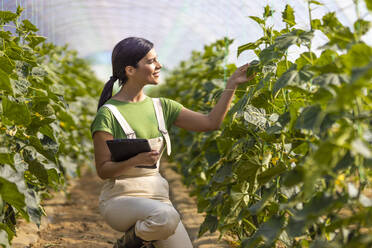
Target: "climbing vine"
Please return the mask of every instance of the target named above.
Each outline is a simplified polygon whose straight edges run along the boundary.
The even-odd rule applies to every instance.
[[[60,190],[64,187],[66,178],[79,174],[79,165],[86,163],[86,159],[91,159],[92,149],[89,126],[95,114],[96,102],[101,84],[94,76],[87,63],[77,57],[77,53],[65,47],[61,47],[45,42],[46,38],[36,34],[37,28],[28,20],[20,20],[22,8],[18,7],[16,13],[8,11],[0,11],[0,101],[0,225],[0,244],[4,247],[9,247],[16,230],[17,217],[40,224],[40,219],[44,212],[40,204],[40,199],[48,194],[50,189]]]
[[[257,57],[248,71],[248,75],[256,73],[255,79],[238,87],[232,106],[221,128],[217,131],[205,133],[193,133],[180,129],[173,129],[174,154],[185,183],[193,187],[193,194],[197,196],[199,210],[207,213],[199,234],[219,230],[222,234],[227,232],[235,238],[238,247],[370,247],[372,243],[372,192],[371,188],[372,170],[372,48],[361,39],[370,29],[370,22],[362,19],[357,19],[351,28],[343,25],[333,12],[325,14],[321,19],[309,19],[311,26],[308,30],[297,28],[293,8],[288,4],[282,12],[283,29],[277,30],[267,24],[273,13],[269,6],[265,6],[263,16],[250,16],[261,28],[264,34],[258,40],[239,46],[238,55],[251,49]],[[205,46],[202,52],[194,51],[188,61],[182,61],[156,93],[176,100],[192,110],[207,113],[211,110],[224,89],[223,75],[227,72],[230,76],[237,67],[233,64],[223,65],[226,46],[234,41],[226,38]],[[313,50],[312,41],[316,31],[324,34],[328,40],[320,49],[318,56]],[[288,59],[288,51],[293,45],[305,49],[293,60]],[[311,17],[311,8],[321,3],[309,0],[309,12]],[[372,9],[370,1],[366,1],[368,9]]]

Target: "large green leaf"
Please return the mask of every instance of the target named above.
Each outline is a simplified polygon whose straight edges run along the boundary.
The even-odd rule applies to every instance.
[[[34,32],[38,31],[38,28],[28,20],[26,19],[24,20],[22,20],[23,26],[21,27],[25,30],[24,31],[28,32],[32,31]]]
[[[0,89],[3,90],[7,91],[11,94],[13,94],[13,91],[8,74],[1,69],[0,70]]]
[[[29,110],[27,106],[24,102],[16,101],[14,98],[4,97],[2,99],[3,115],[8,119],[12,121],[16,124],[20,124],[25,125],[29,124],[31,122],[31,118]]]
[[[216,173],[213,178],[213,180],[219,183],[221,183],[223,182],[228,178],[232,176],[232,163],[230,162],[227,163],[222,165]]]
[[[5,165],[1,166],[0,167],[0,194],[3,200],[7,202],[22,212],[25,213],[24,208],[26,207],[25,200],[25,195],[21,192],[25,189],[21,189],[18,187],[22,187],[21,181],[23,181],[23,178],[17,175],[15,171],[9,166]]]
[[[278,216],[274,216],[269,219],[269,220],[262,224],[252,237],[245,239],[242,243],[242,247],[245,248],[255,248],[261,240],[265,242],[267,248],[268,247],[269,247],[276,239],[280,234],[282,230],[285,221],[284,217]]]
[[[212,233],[216,231],[218,226],[218,220],[216,216],[211,215],[207,215],[204,221],[200,227],[198,236],[200,237],[201,236],[206,232],[209,231]]]
[[[258,181],[259,185],[262,185],[266,183],[273,178],[280,175],[281,174],[286,170],[286,166],[282,163],[279,163],[279,164],[266,170],[258,175],[257,178],[257,183]]]
[[[264,39],[260,39],[255,42],[251,42],[244,45],[239,46],[237,52],[237,56],[238,58],[240,54],[244,51],[249,50],[253,50],[260,46],[264,41]]]
[[[35,35],[30,35],[26,37],[26,40],[30,42],[29,43],[28,45],[33,48],[35,47],[46,40],[46,37]]]
[[[16,154],[12,153],[0,153],[0,164],[3,164],[14,165],[14,155]]]
[[[295,67],[294,65],[292,68],[291,68],[283,74],[282,75],[276,82],[274,85],[273,90],[273,95],[274,95],[281,89],[287,86],[288,85],[297,85],[300,81],[299,73],[298,72]]]
[[[294,26],[296,24],[295,20],[294,11],[292,7],[288,4],[287,4],[284,11],[282,13],[282,18],[283,22],[287,23],[290,27]]]
[[[262,200],[260,200],[248,208],[249,213],[253,215],[257,215],[267,204],[272,197],[274,193],[274,191],[272,190],[269,191],[264,193],[261,199]]]
[[[1,23],[7,23],[13,21],[15,21],[18,16],[17,14],[10,11],[0,11],[0,19]]]
[[[305,44],[310,42],[314,35],[312,31],[304,31],[299,29],[295,29],[291,31],[291,32],[283,34],[275,39],[275,47],[276,47],[282,51],[284,51],[288,49],[291,45],[295,45]]]
[[[319,117],[321,113],[321,109],[319,105],[312,105],[314,106],[305,107],[307,108],[303,109],[300,115],[297,120],[295,127],[298,129],[304,129],[313,130],[316,126],[316,124],[319,124],[320,127],[320,124]]]

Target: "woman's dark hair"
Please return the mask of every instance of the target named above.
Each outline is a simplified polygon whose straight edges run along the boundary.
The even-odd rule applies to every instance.
[[[153,43],[143,38],[133,37],[129,37],[122,40],[116,44],[113,50],[112,55],[112,66],[113,74],[105,85],[102,91],[99,101],[97,111],[108,100],[112,97],[112,92],[114,83],[118,78],[119,82],[120,87],[121,86],[126,83],[128,79],[125,73],[125,66],[132,66],[137,68],[139,62],[153,47]]]

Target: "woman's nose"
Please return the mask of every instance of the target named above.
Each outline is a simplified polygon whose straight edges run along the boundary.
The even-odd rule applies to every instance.
[[[157,68],[159,69],[163,67],[162,64],[161,65],[159,61],[155,62],[157,63]]]

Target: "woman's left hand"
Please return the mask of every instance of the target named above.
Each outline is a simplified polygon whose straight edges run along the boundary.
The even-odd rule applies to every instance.
[[[237,69],[231,76],[228,80],[229,84],[231,84],[235,86],[239,86],[238,85],[249,81],[253,79],[254,78],[256,74],[255,73],[248,77],[247,76],[247,70],[250,65],[249,63],[246,64],[238,68]]]

